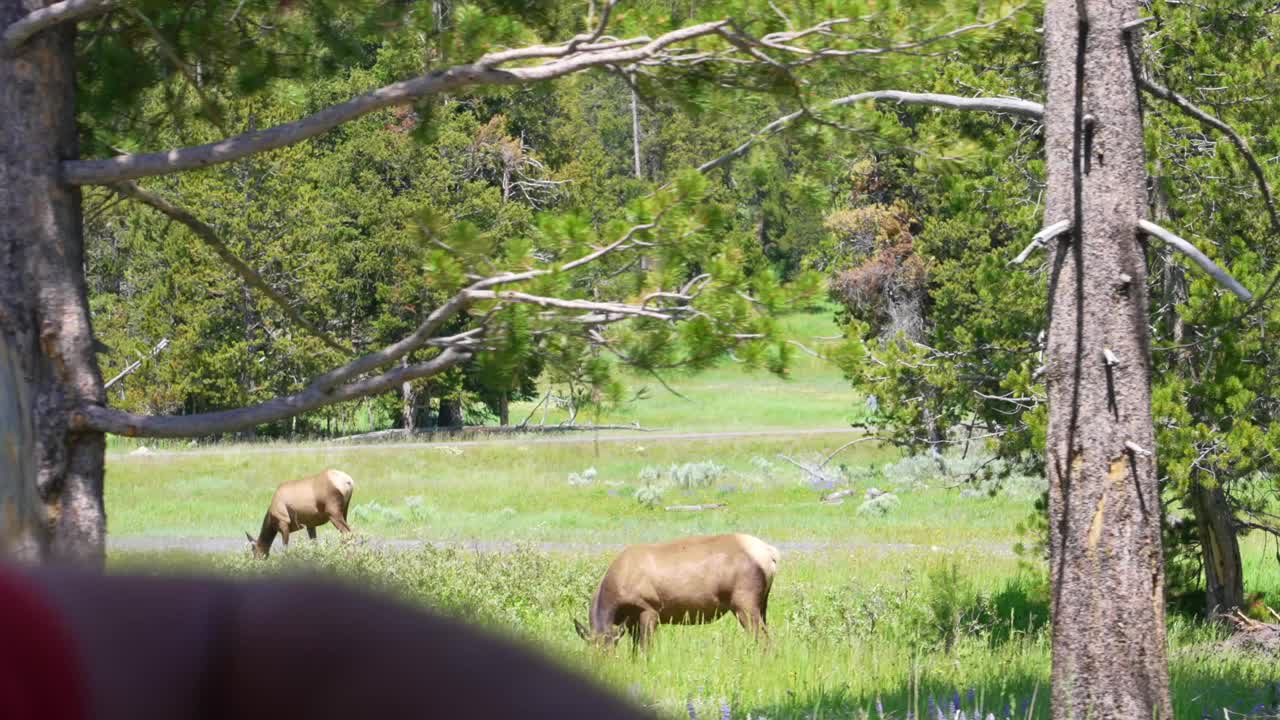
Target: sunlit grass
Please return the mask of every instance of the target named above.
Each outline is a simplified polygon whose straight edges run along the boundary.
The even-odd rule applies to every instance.
[[[1021,717],[1047,717],[1050,650],[1042,566],[1014,555],[1015,526],[1030,514],[1039,479],[995,496],[964,494],[938,479],[916,477],[932,463],[901,460],[897,451],[863,443],[842,453],[827,469],[846,464],[853,495],[837,506],[818,502],[825,491],[780,455],[811,463],[856,435],[852,430],[788,435],[786,430],[845,429],[861,405],[834,367],[798,353],[789,380],[744,371],[730,362],[699,376],[672,379],[683,400],[649,379],[633,377],[633,386],[649,385],[648,399],[579,422],[632,423],[684,432],[780,430],[776,435],[672,440],[639,435],[618,441],[579,435],[573,443],[544,443],[529,434],[481,444],[453,442],[353,447],[328,443],[215,446],[139,457],[124,453],[138,443],[117,441],[108,457],[107,500],[111,537],[186,545],[206,537],[234,543],[256,529],[276,484],[330,466],[352,473],[357,483],[350,519],[358,541],[339,545],[332,528],[322,527],[318,544],[300,538],[264,563],[251,563],[244,552],[110,552],[112,569],[204,571],[250,577],[317,569],[369,588],[379,588],[520,638],[670,717],[720,717],[725,705],[733,718],[795,719],[874,717],[877,698],[894,719],[960,693],[963,707],[1003,715],[1006,702]],[[730,617],[704,627],[661,627],[652,652],[634,656],[625,649],[603,658],[587,651],[573,630],[617,545],[715,532],[750,532],[782,547],[784,555],[768,608],[773,642],[767,650],[754,644]],[[1171,673],[1177,718],[1200,718],[1203,710],[1246,712],[1259,703],[1280,703],[1265,687],[1280,680],[1280,662],[1222,651],[1219,630],[1184,616],[1170,618]],[[725,468],[706,488],[664,489],[656,508],[636,501],[644,470],[711,461]],[[1275,545],[1255,533],[1243,541],[1248,589],[1280,599],[1280,571]],[[837,332],[827,313],[785,318],[788,335],[809,345]],[[378,551],[360,541],[400,539],[456,542],[461,548]],[[866,491],[871,487],[897,492],[899,503],[884,516],[858,512]],[[666,512],[663,505],[725,502],[723,511]],[[516,403],[511,414],[518,423],[533,405]],[[569,477],[591,469],[591,481],[572,485]],[[552,410],[548,423],[564,420],[563,410]]]

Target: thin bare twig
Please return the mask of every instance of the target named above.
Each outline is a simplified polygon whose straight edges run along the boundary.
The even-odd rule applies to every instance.
[[[110,188],[122,196],[142,202],[187,227],[211,249],[218,255],[220,259],[250,286],[258,291],[278,307],[291,322],[323,342],[326,346],[349,355],[353,350],[350,346],[340,342],[304,318],[298,310],[285,298],[273,288],[251,267],[241,259],[223,242],[214,229],[184,209],[155,194],[143,189],[131,181],[110,184]]]

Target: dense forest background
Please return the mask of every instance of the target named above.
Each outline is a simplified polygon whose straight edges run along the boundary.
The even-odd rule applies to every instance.
[[[1044,100],[1039,8],[981,2],[868,4],[846,31],[875,48],[1013,14],[979,31],[982,41],[950,40],[815,65],[804,78],[685,74],[676,78],[599,71],[530,87],[494,88],[367,115],[311,142],[147,184],[200,217],[319,333],[309,333],[231,270],[186,227],[148,208],[95,189],[86,198],[89,295],[107,379],[149,357],[108,389],[112,406],[141,412],[182,414],[230,408],[292,392],[357,349],[381,346],[417,325],[456,283],[433,248],[471,248],[476,257],[517,258],[602,232],[660,186],[690,182],[688,172],[756,136],[753,149],[703,175],[696,190],[701,224],[714,228],[717,277],[738,274],[751,288],[726,315],[763,310],[759,334],[768,335],[768,315],[831,300],[846,330],[844,343],[828,354],[851,378],[850,402],[873,399],[876,432],[909,449],[936,451],[952,442],[984,442],[994,454],[981,476],[993,480],[1013,468],[1042,473],[1046,413],[1041,365],[1047,272],[1043,253],[1010,267],[1041,222],[1044,170],[1040,122],[1008,115],[956,113],[889,103],[827,106],[841,95],[881,88]],[[1268,2],[1152,0],[1140,58],[1144,79],[1183,96],[1207,116],[1231,124],[1261,163],[1253,169],[1229,137],[1176,106],[1148,97],[1144,109],[1151,215],[1170,220],[1261,298],[1247,306],[1161,247],[1148,247],[1159,473],[1167,495],[1172,583],[1190,582],[1230,550],[1223,537],[1277,522],[1263,511],[1277,484],[1273,338],[1280,322],[1270,291],[1280,250],[1280,222],[1257,180],[1280,181],[1280,61],[1274,52],[1280,7]],[[336,4],[331,18],[309,13],[286,33],[267,33],[226,67],[164,61],[202,40],[198,27],[166,9],[139,4],[147,23],[124,20],[135,33],[155,32],[141,59],[84,43],[84,123],[93,140],[88,154],[201,143],[235,132],[278,124],[438,64],[461,61],[495,44],[570,37],[593,23],[596,7],[557,1],[511,7],[441,1],[360,13],[359,3]],[[572,334],[538,335],[524,309],[505,314],[502,351],[361,405],[338,405],[257,429],[256,434],[292,436],[399,427],[507,421],[506,404],[555,383],[590,404],[625,398],[623,364],[657,375],[696,369],[726,356],[722,343],[698,349],[697,326],[686,333],[681,357],[668,357],[661,331],[626,336],[615,354]],[[733,14],[762,28],[808,24],[770,5],[644,1],[617,9],[618,35]],[[639,291],[656,268],[638,262],[613,266],[586,282]],[[781,373],[793,348],[776,342],[746,359]],[[776,135],[756,137],[769,122],[800,109],[808,112]],[[103,104],[128,97],[135,113],[111,117]],[[697,274],[700,248],[691,241],[681,272]],[[298,52],[321,54],[296,67],[289,60]],[[135,64],[137,73],[97,72]]]

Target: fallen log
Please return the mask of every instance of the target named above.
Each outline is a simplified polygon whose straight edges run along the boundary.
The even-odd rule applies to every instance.
[[[822,502],[835,502],[840,501],[844,498],[859,493],[853,488],[846,488],[844,489],[840,489],[822,498]]]
[[[667,511],[678,512],[692,512],[708,510],[722,509],[726,507],[726,503],[706,503],[708,504],[690,505],[681,505],[667,506],[663,509]]]
[[[1235,609],[1232,613],[1223,616],[1234,626],[1234,634],[1224,643],[1228,648],[1258,653],[1280,658],[1280,624],[1271,624],[1252,619]],[[1271,614],[1280,619],[1272,609]]]

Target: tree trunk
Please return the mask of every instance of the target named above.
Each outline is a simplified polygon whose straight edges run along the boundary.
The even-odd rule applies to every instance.
[[[72,429],[73,412],[80,403],[104,403],[102,380],[96,360],[83,271],[82,207],[79,189],[59,182],[59,161],[77,156],[77,130],[75,120],[74,29],[67,26],[46,31],[28,41],[13,57],[0,56],[0,209],[0,338],[0,435],[6,443],[5,469],[0,472],[0,503],[7,505],[0,522],[12,548],[29,559],[56,559],[98,566],[103,562],[105,519],[102,491],[104,435]],[[49,3],[39,0],[0,0],[0,28]]]
[[[634,72],[631,76],[630,89],[630,101],[632,128],[634,173],[637,179],[643,179],[641,155],[641,133],[638,104],[638,97],[634,85],[635,79]]]
[[[402,424],[403,428],[407,434],[411,434],[416,428],[416,421],[417,399],[415,390],[411,381],[408,381],[401,384],[402,410]],[[406,357],[402,363],[403,367],[408,365],[408,360]]]
[[[1193,479],[1190,495],[1191,505],[1195,517],[1203,558],[1206,592],[1206,617],[1210,618],[1244,606],[1243,568],[1239,544],[1233,521],[1233,515],[1221,486],[1205,488],[1198,479]]]
[[[498,405],[500,425],[505,427],[509,425],[509,391],[503,390],[500,394],[498,400]]]
[[[447,398],[443,397],[440,400],[440,407],[437,425],[443,428],[453,428],[462,427],[463,423],[463,417],[461,401],[460,397]]]
[[[1050,505],[1053,642],[1053,718],[1172,718],[1167,671],[1159,501],[1154,468],[1145,260],[1136,225],[1145,210],[1145,175],[1140,107],[1122,25],[1138,18],[1138,0],[1049,0],[1045,18],[1047,93],[1045,120],[1048,178],[1045,224],[1071,219],[1074,230],[1053,248],[1046,378],[1050,408],[1046,460],[1050,481]]]

